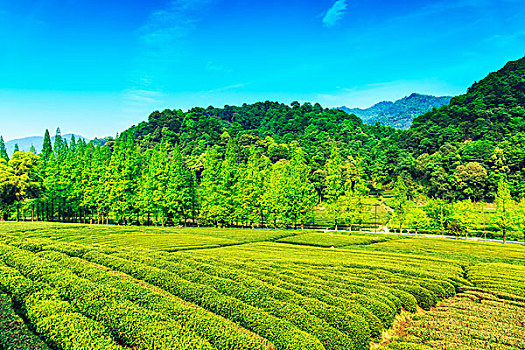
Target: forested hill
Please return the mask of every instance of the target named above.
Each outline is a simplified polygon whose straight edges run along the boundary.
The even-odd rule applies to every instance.
[[[239,147],[248,146],[254,144],[263,145],[267,148],[270,158],[277,159],[286,157],[286,145],[293,141],[298,141],[308,154],[312,157],[318,156],[323,164],[329,152],[329,143],[335,141],[344,146],[346,153],[357,155],[370,153],[370,149],[377,145],[378,141],[386,137],[398,133],[394,129],[379,125],[372,126],[364,124],[361,119],[337,109],[327,109],[318,104],[313,105],[309,103],[301,104],[294,102],[290,105],[268,101],[238,106],[194,108],[186,112],[167,109],[161,112],[153,112],[146,121],[125,131],[132,133],[136,141],[144,148],[152,148],[164,138],[173,144],[179,144],[182,154],[188,157],[197,157],[205,152],[207,147],[224,144],[225,133],[234,139]]]
[[[350,114],[354,114],[362,119],[365,123],[372,124],[379,122],[384,125],[402,129],[408,129],[411,125],[414,118],[423,114],[434,108],[438,108],[449,103],[452,97],[448,96],[443,96],[439,97],[414,93],[409,96],[407,96],[394,102],[388,101],[380,102],[367,109],[356,108],[340,107],[340,109]]]
[[[411,164],[407,169],[417,183],[421,184],[428,195],[449,199],[471,199],[476,200],[495,196],[498,179],[508,178],[513,196],[521,196],[525,194],[525,107],[525,58],[507,63],[504,67],[471,86],[465,94],[453,98],[450,104],[431,111],[415,119],[411,127],[400,136],[398,143],[399,148],[411,155],[405,163]]]
[[[468,140],[480,140],[492,143],[507,141],[513,144],[523,144],[525,139],[525,57],[516,61],[511,61],[498,71],[490,74],[482,80],[473,84],[465,94],[453,98],[450,104],[429,112],[415,119],[410,129],[404,136],[404,145],[416,154],[433,153],[446,143],[462,142]]]

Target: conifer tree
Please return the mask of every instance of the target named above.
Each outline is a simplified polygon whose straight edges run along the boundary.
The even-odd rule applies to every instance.
[[[287,186],[287,179],[289,175],[289,161],[285,159],[281,159],[272,165],[270,170],[267,174],[265,181],[265,188],[263,198],[268,214],[267,216],[268,220],[273,222],[273,227],[283,226],[287,224],[288,215],[290,212],[290,206],[288,202],[288,198],[286,198],[285,193]]]
[[[9,161],[9,159],[6,148],[3,137],[1,135],[0,138],[0,159],[4,159],[5,161]]]
[[[55,136],[53,149],[56,154],[62,154],[64,151],[65,146],[65,142],[61,135],[61,131],[59,127],[57,127]]]
[[[262,213],[263,207],[264,175],[264,165],[260,165],[260,158],[256,150],[255,146],[251,145],[249,153],[249,157],[247,163],[239,168],[239,179],[236,187],[237,201],[238,205],[236,209],[236,214],[242,222],[246,222],[253,227],[254,223],[260,219],[262,225],[264,213]]]
[[[238,174],[236,155],[233,140],[230,138],[227,145],[225,156],[220,168],[218,188],[217,188],[222,204],[219,209],[218,216],[218,220],[226,224],[231,225],[236,217],[234,216],[236,205],[236,195],[235,191]]]
[[[395,217],[398,222],[400,234],[401,233],[406,220],[406,213],[408,201],[408,189],[405,183],[404,176],[399,175],[393,189],[393,205],[394,213]]]
[[[330,158],[327,161],[325,166],[326,176],[326,181],[325,198],[327,205],[328,212],[335,225],[335,229],[337,229],[342,213],[340,202],[340,198],[344,193],[344,182],[342,168],[342,159],[339,153],[339,151],[335,143],[332,143]]]
[[[19,145],[17,143],[16,145],[15,143],[14,148],[13,154],[20,151],[19,149]]]
[[[222,201],[222,197],[219,191],[219,187],[221,171],[221,162],[218,158],[217,152],[215,148],[208,148],[205,153],[205,158],[203,166],[202,178],[199,192],[199,196],[201,205],[200,216],[204,223],[212,223],[218,226],[218,219],[219,215],[222,211],[221,206],[223,205]]]
[[[496,204],[496,213],[497,223],[499,227],[502,232],[503,238],[503,243],[506,243],[507,235],[508,230],[511,224],[510,216],[512,212],[512,207],[513,203],[508,184],[508,182],[505,175],[502,175],[498,183],[496,198],[495,200]]]
[[[192,205],[191,180],[191,174],[185,166],[178,145],[175,146],[172,152],[172,157],[168,169],[168,175],[166,190],[166,200],[169,216],[177,223],[186,223],[186,221],[190,216]]]
[[[370,212],[366,202],[366,199],[369,193],[365,180],[363,179],[362,172],[359,162],[350,157],[347,163],[347,178],[345,184],[344,206],[346,210],[345,215],[349,220],[351,224],[357,224],[359,227],[359,231],[361,231],[363,225],[369,217]]]
[[[41,156],[45,163],[46,162],[47,162],[53,150],[52,149],[50,134],[48,129],[46,129],[44,137],[43,145],[42,149]]]
[[[315,204],[316,200],[316,193],[315,188],[309,178],[310,173],[310,169],[306,163],[304,151],[299,147],[297,142],[292,143],[290,167],[289,172],[290,173],[285,190],[286,195],[288,198],[287,203],[291,204],[289,211],[294,221],[294,227],[300,222],[302,229],[303,227],[308,215]]]

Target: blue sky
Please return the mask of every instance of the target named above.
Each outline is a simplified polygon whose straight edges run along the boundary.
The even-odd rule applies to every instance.
[[[332,0],[314,1],[182,0],[118,1],[84,0],[0,0],[0,133],[6,140],[31,135],[41,135],[46,127],[53,131],[59,125],[64,133],[73,132],[89,137],[112,135],[147,118],[150,112],[157,109],[232,105],[265,100],[319,102],[325,106],[368,106],[379,101],[397,99],[414,92],[442,95],[463,93],[473,82],[498,69],[508,61],[525,56],[525,2],[521,0],[433,0],[379,1]]]

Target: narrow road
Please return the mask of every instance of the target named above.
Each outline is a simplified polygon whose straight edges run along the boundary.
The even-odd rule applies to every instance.
[[[360,233],[364,233],[390,235],[410,236],[417,237],[440,238],[449,239],[453,239],[473,241],[486,242],[503,243],[503,240],[493,239],[485,239],[477,237],[469,237],[467,238],[463,236],[458,237],[454,236],[445,235],[445,236],[440,235],[424,234],[404,233],[403,234],[395,232],[375,231],[365,230],[359,231],[337,230],[322,230],[328,232],[339,232]],[[520,241],[513,241],[507,240],[506,243],[509,244],[525,245],[525,243]],[[319,231],[318,229],[313,231]]]

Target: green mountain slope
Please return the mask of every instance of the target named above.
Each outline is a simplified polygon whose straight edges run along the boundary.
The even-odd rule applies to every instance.
[[[340,107],[340,109],[350,114],[354,114],[362,119],[364,123],[371,124],[379,123],[393,127],[403,129],[408,129],[412,123],[413,119],[435,108],[438,108],[449,103],[451,99],[450,95],[439,97],[414,93],[409,96],[405,97],[394,102],[388,101],[380,102],[367,109],[356,108]]]
[[[482,80],[472,85],[465,94],[453,98],[450,104],[429,112],[415,119],[412,126],[404,136],[405,146],[418,154],[435,152],[444,144],[448,142],[462,142],[468,140],[484,140],[494,143],[515,138],[525,139],[525,87],[525,58],[507,63],[502,69],[490,74]]]
[[[237,141],[240,147],[259,142],[274,143],[274,152],[280,152],[278,145],[298,141],[310,155],[328,152],[327,144],[332,140],[340,142],[350,154],[365,154],[382,138],[398,132],[386,126],[372,126],[364,124],[357,116],[348,114],[338,109],[330,109],[308,103],[302,104],[295,102],[290,105],[267,101],[239,106],[226,106],[222,108],[194,108],[186,112],[166,109],[162,112],[153,112],[146,121],[130,128],[127,132],[132,132],[135,140],[139,142],[143,148],[150,148],[159,143],[163,137],[172,143],[178,143],[184,155],[197,157],[205,151],[208,146],[223,144],[222,136],[226,132]]]

